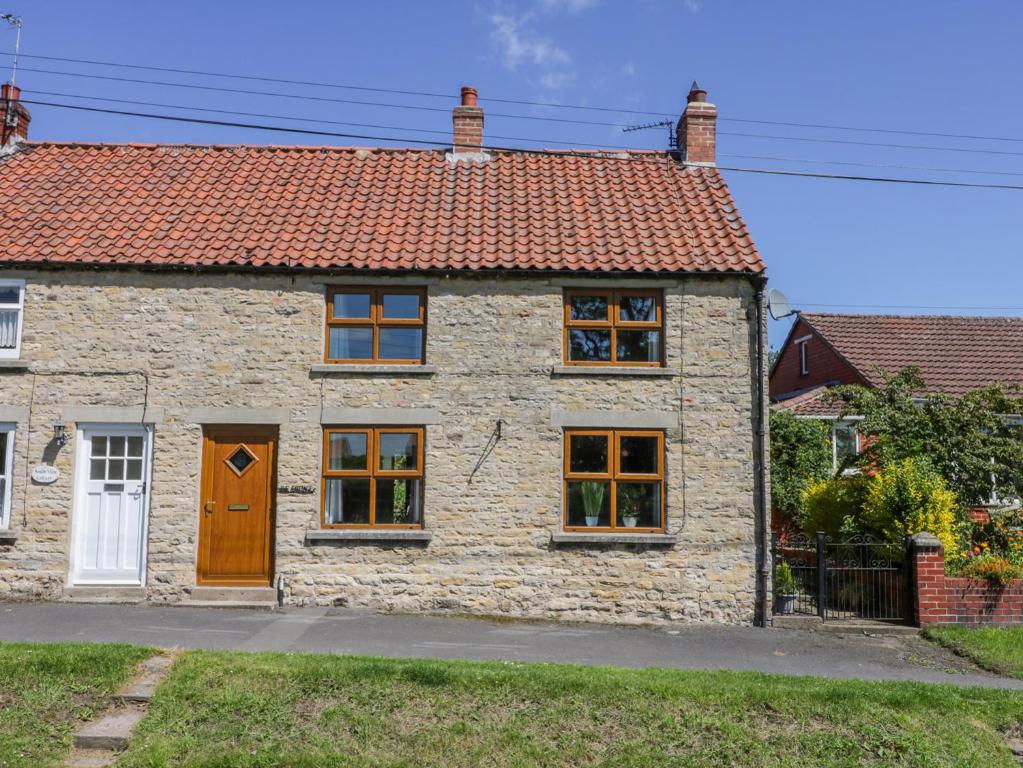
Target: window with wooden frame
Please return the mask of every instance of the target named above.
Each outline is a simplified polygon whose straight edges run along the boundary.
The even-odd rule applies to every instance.
[[[587,530],[659,532],[664,531],[664,432],[652,430],[607,430],[574,429],[565,431],[564,474],[564,528],[568,531]]]
[[[324,361],[328,363],[362,363],[423,364],[425,353],[426,308],[426,289],[420,288],[329,287],[326,292],[326,324]]]
[[[664,360],[663,292],[659,290],[615,290],[569,289],[564,293],[564,362],[569,365],[661,366]]]
[[[343,527],[366,528],[374,527],[422,528],[423,464],[424,430],[420,427],[331,427],[324,430],[322,485],[322,524],[324,528]]]

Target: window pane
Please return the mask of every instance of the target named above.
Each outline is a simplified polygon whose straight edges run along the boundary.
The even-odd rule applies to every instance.
[[[656,474],[658,470],[658,438],[654,436],[622,436],[619,440],[620,455],[619,460],[619,472],[623,474]]]
[[[597,296],[571,296],[570,301],[570,319],[585,321],[608,321],[608,305],[607,296]]]
[[[420,314],[420,294],[384,294],[382,298],[383,315],[384,319],[418,319]]]
[[[617,336],[617,360],[623,362],[660,362],[660,331],[619,330]]]
[[[108,462],[108,480],[124,480],[124,459],[110,459]]]
[[[369,327],[331,327],[329,338],[329,359],[372,359],[373,351],[373,329]]]
[[[101,457],[106,456],[106,445],[107,447],[106,437],[91,437],[91,456],[96,457]]]
[[[571,473],[605,473],[609,472],[608,461],[608,437],[604,435],[570,435],[569,439],[570,461],[569,468]]]
[[[333,297],[333,317],[340,319],[357,319],[370,317],[371,299],[369,293],[335,293]]]
[[[376,480],[376,524],[419,524],[419,520],[421,480],[417,479],[395,479],[381,478]]]
[[[127,455],[131,457],[143,457],[144,438],[140,436],[132,436],[127,438]]]
[[[405,470],[413,471],[418,469],[417,462],[418,457],[417,452],[418,433],[379,433],[379,469],[400,471]]]
[[[611,361],[611,330],[587,330],[571,329],[569,333],[569,359],[573,361]]]
[[[328,524],[369,524],[370,478],[331,478],[326,480],[325,487],[325,519]]]
[[[422,356],[422,328],[403,328],[381,327],[379,331],[379,358],[383,360],[420,360]]]
[[[834,435],[836,455],[836,460],[839,465],[856,458],[858,453],[857,442],[857,435],[855,430],[852,426],[845,424],[838,424],[834,430]]]
[[[329,434],[328,463],[328,470],[368,470],[368,435],[364,433],[338,432]]]
[[[600,481],[568,482],[567,515],[567,525],[574,526],[592,527],[601,526],[606,527],[610,526],[610,483]]]
[[[106,463],[104,459],[92,459],[90,462],[90,480],[104,480],[105,478]]]
[[[2,476],[6,473],[7,459],[8,434],[5,431],[0,434],[0,476]],[[0,503],[2,503],[2,494],[0,494]]]
[[[3,286],[5,287],[0,287],[0,304],[9,305],[15,305],[19,304],[20,298],[20,287]]]
[[[627,296],[621,298],[619,305],[619,320],[627,322],[657,322],[657,303],[655,298],[651,296]]]
[[[131,459],[126,462],[126,480],[141,480],[142,476],[142,463],[141,459]]]
[[[17,332],[20,310],[0,309],[0,349],[9,349],[14,350],[17,346]]]
[[[624,483],[620,482],[617,486],[617,509],[618,517],[617,526],[626,528],[635,527],[657,528],[661,526],[660,517],[660,505],[661,483]]]
[[[109,439],[109,447],[110,451],[108,455],[113,456],[122,457],[125,455],[126,441],[124,436],[111,436]]]

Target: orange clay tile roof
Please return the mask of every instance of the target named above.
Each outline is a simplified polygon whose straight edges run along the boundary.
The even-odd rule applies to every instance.
[[[877,370],[878,366],[891,375],[908,366],[919,366],[928,391],[957,395],[992,383],[1023,384],[1023,318],[944,316],[892,316],[816,313],[800,313],[801,317],[874,386],[879,386],[883,381]]]
[[[494,153],[487,161],[450,161],[444,151],[376,148],[129,145],[28,142],[0,163],[0,263],[57,263],[103,265],[220,266],[389,269],[500,269],[656,272],[761,272],[765,268],[719,172],[712,168],[682,168],[664,152],[540,154],[524,151]]]

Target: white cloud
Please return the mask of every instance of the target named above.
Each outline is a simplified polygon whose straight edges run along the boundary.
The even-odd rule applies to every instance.
[[[545,89],[552,90],[557,90],[564,87],[572,82],[575,78],[574,74],[567,72],[550,72],[543,74],[540,78],[540,83]]]
[[[697,13],[701,10],[702,0],[684,0],[685,4],[689,11],[693,13]]]
[[[552,11],[565,10],[571,13],[577,13],[588,9],[596,5],[599,0],[540,0],[540,5],[547,11]]]
[[[621,72],[624,76],[629,77],[635,77],[637,71],[634,63],[630,62],[625,62],[621,68]]]
[[[491,38],[492,46],[508,68],[514,70],[523,62],[541,67],[551,67],[571,64],[571,56],[551,39],[542,36],[529,29],[529,14],[517,18],[508,14],[494,13],[489,17],[492,25]]]

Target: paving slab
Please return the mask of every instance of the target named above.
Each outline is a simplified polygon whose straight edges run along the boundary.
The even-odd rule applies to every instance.
[[[94,720],[87,723],[77,731],[74,737],[74,746],[81,749],[98,750],[120,750],[125,747],[135,727],[145,716],[145,708],[138,706],[121,706],[106,712]]]
[[[1023,689],[1023,681],[998,677],[917,636],[881,636],[766,629],[744,626],[690,625],[636,627],[548,622],[493,621],[449,616],[387,615],[342,608],[288,608],[275,612],[244,610],[41,602],[0,604],[0,641],[62,641],[121,642],[168,648],[199,648],[233,650],[311,652],[442,659],[488,659],[615,666],[747,671],[851,679],[913,681]]]
[[[139,674],[129,685],[115,693],[112,698],[117,703],[123,704],[132,703],[147,703],[152,698],[159,683],[166,675],[175,660],[170,655],[160,654],[151,657],[141,664]]]

